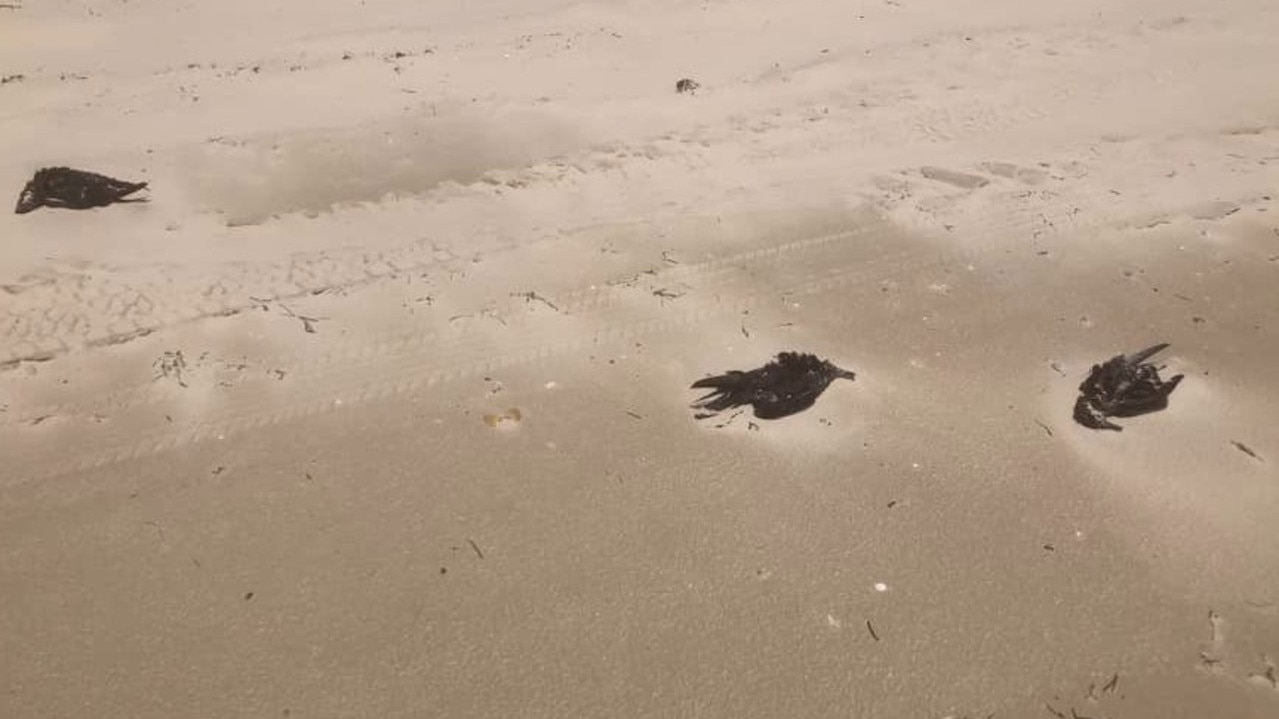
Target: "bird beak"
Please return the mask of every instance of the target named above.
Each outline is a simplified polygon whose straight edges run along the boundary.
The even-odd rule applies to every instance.
[[[837,369],[835,377],[836,379],[840,379],[855,380],[855,372],[841,369]]]
[[[1132,354],[1125,356],[1125,362],[1128,364],[1138,364],[1143,362],[1154,355],[1170,346],[1166,343],[1161,343]]]
[[[28,183],[21,193],[15,209],[15,214],[24,214],[38,208],[42,204],[38,198],[34,188],[31,183]]]

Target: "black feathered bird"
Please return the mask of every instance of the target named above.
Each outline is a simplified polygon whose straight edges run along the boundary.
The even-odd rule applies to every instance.
[[[1170,345],[1162,343],[1129,355],[1118,355],[1102,364],[1093,366],[1088,376],[1079,387],[1080,394],[1076,402],[1073,415],[1076,422],[1088,428],[1122,431],[1122,427],[1109,421],[1108,417],[1132,417],[1165,409],[1168,405],[1168,397],[1184,377],[1178,373],[1165,382],[1159,377],[1159,368],[1145,361]]]
[[[733,370],[724,374],[699,380],[691,386],[695,389],[712,389],[710,393],[696,400],[692,405],[695,409],[706,410],[695,415],[699,419],[709,417],[730,408],[749,405],[753,407],[755,417],[762,419],[777,419],[809,409],[834,379],[855,379],[855,373],[840,368],[811,354],[784,352],[762,367],[748,371]]]
[[[39,170],[25,186],[15,208],[15,214],[24,214],[43,206],[82,209],[105,206],[123,200],[127,196],[148,187],[148,183],[123,181],[95,173],[63,167],[52,167]]]

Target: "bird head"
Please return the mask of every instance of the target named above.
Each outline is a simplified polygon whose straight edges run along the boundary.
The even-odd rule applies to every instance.
[[[25,186],[21,193],[15,208],[15,214],[24,214],[36,209],[43,204],[43,199],[34,181],[29,181]]]

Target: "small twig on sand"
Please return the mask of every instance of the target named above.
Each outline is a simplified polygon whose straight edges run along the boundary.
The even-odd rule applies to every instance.
[[[300,320],[306,333],[316,333],[314,325],[318,322],[328,318],[320,318],[300,315],[296,313],[290,308],[282,303],[280,304],[281,309],[283,309],[287,316]]]
[[[526,302],[538,301],[544,304],[553,310],[559,312],[560,310],[556,305],[546,298],[534,291],[530,291],[526,292],[511,293],[511,297],[519,297],[524,298]]]
[[[872,624],[870,620],[866,620],[866,626],[871,637],[876,641],[880,641],[880,638]]]
[[[660,299],[663,303],[667,300],[673,300],[684,296],[685,292],[675,292],[666,288],[660,288],[653,291],[652,294]]]
[[[1240,451],[1259,461],[1265,461],[1253,449],[1241,442],[1233,440],[1231,440],[1232,445]]]
[[[474,551],[479,559],[484,560],[485,556],[476,542],[473,539],[469,538],[467,540],[471,547]]]

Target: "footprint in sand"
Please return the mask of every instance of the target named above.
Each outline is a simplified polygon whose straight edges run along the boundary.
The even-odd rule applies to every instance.
[[[1221,617],[1217,612],[1210,610],[1208,614],[1209,632],[1209,638],[1201,647],[1199,654],[1199,668],[1212,673],[1221,673],[1224,669],[1224,646],[1225,642],[1224,623]]]
[[[980,189],[990,184],[990,180],[982,175],[973,174],[931,166],[920,167],[920,175],[926,179],[947,184],[961,189],[970,190]]]
[[[897,173],[900,177],[876,179],[876,187],[881,190],[880,205],[891,211],[908,202],[914,210],[935,218],[948,214],[964,201],[995,189],[997,180],[1007,180],[1024,187],[1040,185],[1050,179],[1049,173],[1041,167],[1026,167],[1012,163],[999,161],[989,161],[978,164],[976,171],[954,169],[940,166],[927,165]]]
[[[1201,644],[1197,669],[1216,675],[1232,676],[1256,686],[1279,693],[1279,669],[1270,651],[1256,651],[1258,647],[1253,646],[1251,651],[1237,647],[1227,637],[1228,624],[1218,612],[1210,610],[1208,614],[1209,632],[1207,640]]]

